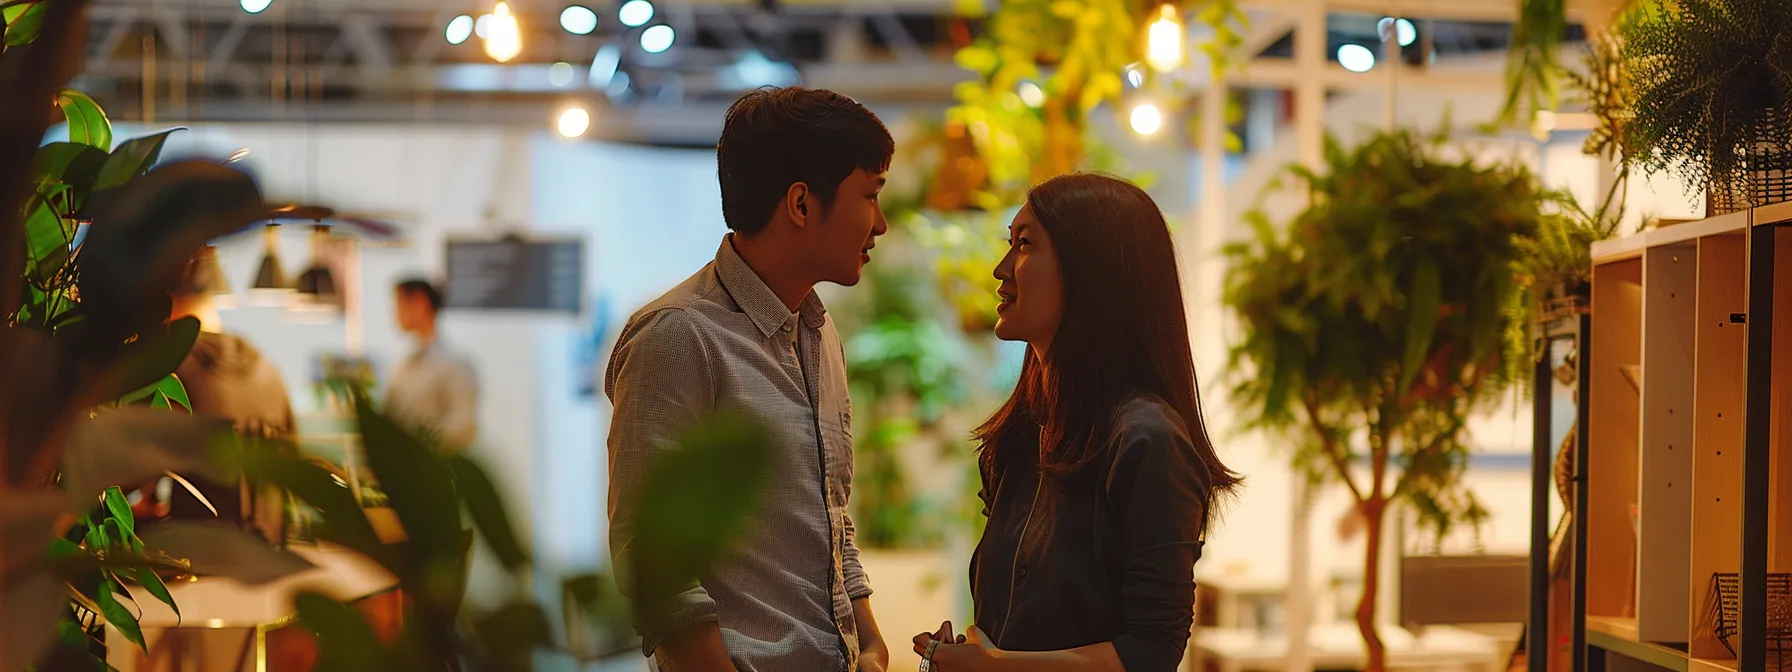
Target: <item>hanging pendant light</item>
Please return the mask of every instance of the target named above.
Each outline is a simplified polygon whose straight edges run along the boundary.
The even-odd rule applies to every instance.
[[[327,263],[327,247],[329,236],[329,226],[320,223],[312,226],[312,262],[300,275],[296,283],[296,290],[290,306],[293,310],[303,312],[323,312],[340,311],[343,305],[342,295],[338,289],[334,275]]]
[[[217,255],[217,248],[207,244],[196,253],[194,263],[199,266],[193,270],[196,288],[203,293],[211,295],[214,306],[220,308],[232,307],[235,302]]]
[[[278,256],[278,235],[279,225],[271,223],[264,228],[265,251],[249,291],[250,304],[261,306],[278,306],[283,305],[292,288],[284,272]]]

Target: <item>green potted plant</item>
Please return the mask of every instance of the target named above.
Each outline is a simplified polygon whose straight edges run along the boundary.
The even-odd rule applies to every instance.
[[[1648,9],[1624,27],[1622,52],[1634,97],[1622,140],[1626,160],[1650,174],[1667,173],[1684,180],[1689,189],[1704,191],[1708,216],[1721,214],[1792,199],[1792,50],[1784,46],[1785,35],[1792,34],[1792,14],[1780,0],[1675,0]]]
[[[1340,484],[1349,491],[1367,534],[1363,592],[1355,613],[1373,671],[1386,670],[1386,652],[1375,629],[1383,521],[1390,504],[1410,506],[1421,524],[1441,536],[1458,524],[1479,522],[1487,514],[1463,480],[1470,449],[1464,423],[1472,413],[1488,408],[1513,377],[1507,338],[1524,291],[1515,272],[1524,254],[1522,242],[1536,234],[1544,217],[1541,191],[1527,169],[1513,165],[1485,166],[1441,158],[1441,137],[1420,137],[1405,131],[1379,134],[1353,149],[1328,141],[1323,167],[1291,169],[1294,181],[1303,187],[1310,205],[1282,229],[1253,213],[1254,237],[1225,248],[1231,266],[1223,301],[1238,317],[1244,333],[1230,355],[1235,373],[1234,395],[1250,425],[1294,440],[1293,462],[1315,482]]]

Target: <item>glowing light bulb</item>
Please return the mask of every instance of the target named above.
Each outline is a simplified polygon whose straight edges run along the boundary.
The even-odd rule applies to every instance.
[[[583,135],[589,128],[591,119],[588,112],[580,107],[573,107],[565,110],[559,115],[556,121],[556,130],[562,136],[568,138],[575,138]]]
[[[1148,136],[1153,135],[1161,129],[1163,121],[1161,110],[1153,103],[1143,103],[1134,107],[1129,116],[1130,125],[1133,131],[1141,135]]]
[[[485,39],[485,51],[490,57],[499,62],[507,62],[520,54],[521,47],[520,27],[507,2],[500,1],[494,6]]]
[[[240,0],[240,5],[244,11],[250,14],[258,14],[269,8],[272,4],[272,0]]]
[[[1169,72],[1181,66],[1185,59],[1184,48],[1186,34],[1180,15],[1174,5],[1166,4],[1159,7],[1158,16],[1148,25],[1146,62],[1154,69],[1160,72]]]

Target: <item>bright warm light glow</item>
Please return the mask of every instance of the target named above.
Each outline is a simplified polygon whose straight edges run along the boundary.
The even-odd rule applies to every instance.
[[[570,85],[573,81],[575,72],[573,67],[570,63],[562,62],[557,62],[549,67],[548,74],[549,83],[553,86],[559,88],[564,88]]]
[[[1533,121],[1533,129],[1541,133],[1548,133],[1554,131],[1558,125],[1558,118],[1555,112],[1548,110],[1540,110],[1535,113]]]
[[[579,5],[570,5],[562,10],[560,17],[560,23],[563,29],[570,33],[580,35],[588,35],[596,29],[598,22],[598,16],[594,11],[587,7]]]
[[[494,7],[485,41],[485,51],[490,57],[499,62],[507,62],[520,54],[521,48],[520,28],[507,2],[500,1]]]
[[[1156,105],[1151,103],[1143,103],[1134,107],[1130,114],[1129,120],[1132,130],[1141,135],[1153,135],[1161,129],[1163,121],[1162,113]]]
[[[256,14],[263,12],[271,6],[273,0],[240,0],[240,5],[247,13]]]
[[[1035,108],[1041,107],[1045,101],[1045,94],[1038,84],[1030,81],[1023,81],[1018,88],[1018,93],[1020,98],[1024,104],[1030,107]]]
[[[640,39],[640,44],[645,51],[656,54],[664,52],[672,46],[675,40],[675,33],[672,27],[663,24],[650,27],[643,32]]]
[[[642,26],[652,19],[655,13],[655,8],[649,0],[630,0],[619,7],[618,18],[626,26],[633,28]]]
[[[458,45],[464,43],[473,35],[475,28],[475,20],[469,15],[460,15],[450,20],[445,31],[445,37],[450,44]]]
[[[590,117],[587,111],[579,107],[573,107],[567,109],[560,114],[556,122],[556,129],[561,136],[568,138],[575,138],[581,136],[590,128]]]
[[[1184,61],[1184,45],[1186,37],[1181,18],[1175,7],[1169,3],[1160,7],[1157,18],[1150,23],[1148,28],[1146,61],[1154,69],[1160,72],[1169,72],[1181,66]]]
[[[1350,71],[1360,73],[1367,72],[1375,66],[1375,55],[1370,49],[1358,44],[1344,44],[1338,49],[1337,60],[1343,67]]]

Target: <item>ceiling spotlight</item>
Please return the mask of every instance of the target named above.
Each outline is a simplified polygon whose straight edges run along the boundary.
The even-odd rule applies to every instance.
[[[473,35],[475,28],[475,20],[469,15],[459,15],[450,20],[446,26],[445,35],[447,41],[451,44],[458,45],[464,43]]]
[[[560,26],[569,33],[580,35],[588,35],[596,29],[599,20],[597,14],[589,8],[581,5],[570,5],[564,8],[560,16]]]
[[[1358,44],[1344,44],[1337,50],[1337,60],[1345,69],[1359,73],[1367,72],[1375,66],[1375,57],[1373,52],[1368,48]]]
[[[619,7],[618,18],[625,26],[636,28],[644,25],[652,19],[655,13],[655,8],[649,0],[630,0]]]
[[[675,33],[672,27],[668,25],[660,24],[648,28],[641,34],[640,43],[643,49],[649,53],[657,54],[665,51],[671,47],[675,40]]]
[[[1133,131],[1141,135],[1148,136],[1155,134],[1161,129],[1163,121],[1162,112],[1154,103],[1141,103],[1133,108],[1129,116],[1130,125]]]
[[[590,115],[586,110],[580,107],[572,107],[561,112],[556,121],[556,130],[562,137],[573,138],[581,136],[590,128]]]
[[[501,63],[515,58],[521,51],[520,27],[507,2],[500,1],[494,6],[485,40],[485,51],[492,58]]]
[[[490,30],[491,18],[491,14],[483,14],[478,16],[475,22],[474,34],[482,40],[487,38]]]
[[[269,8],[272,4],[272,0],[240,0],[240,5],[244,11],[250,14],[258,14]]]

